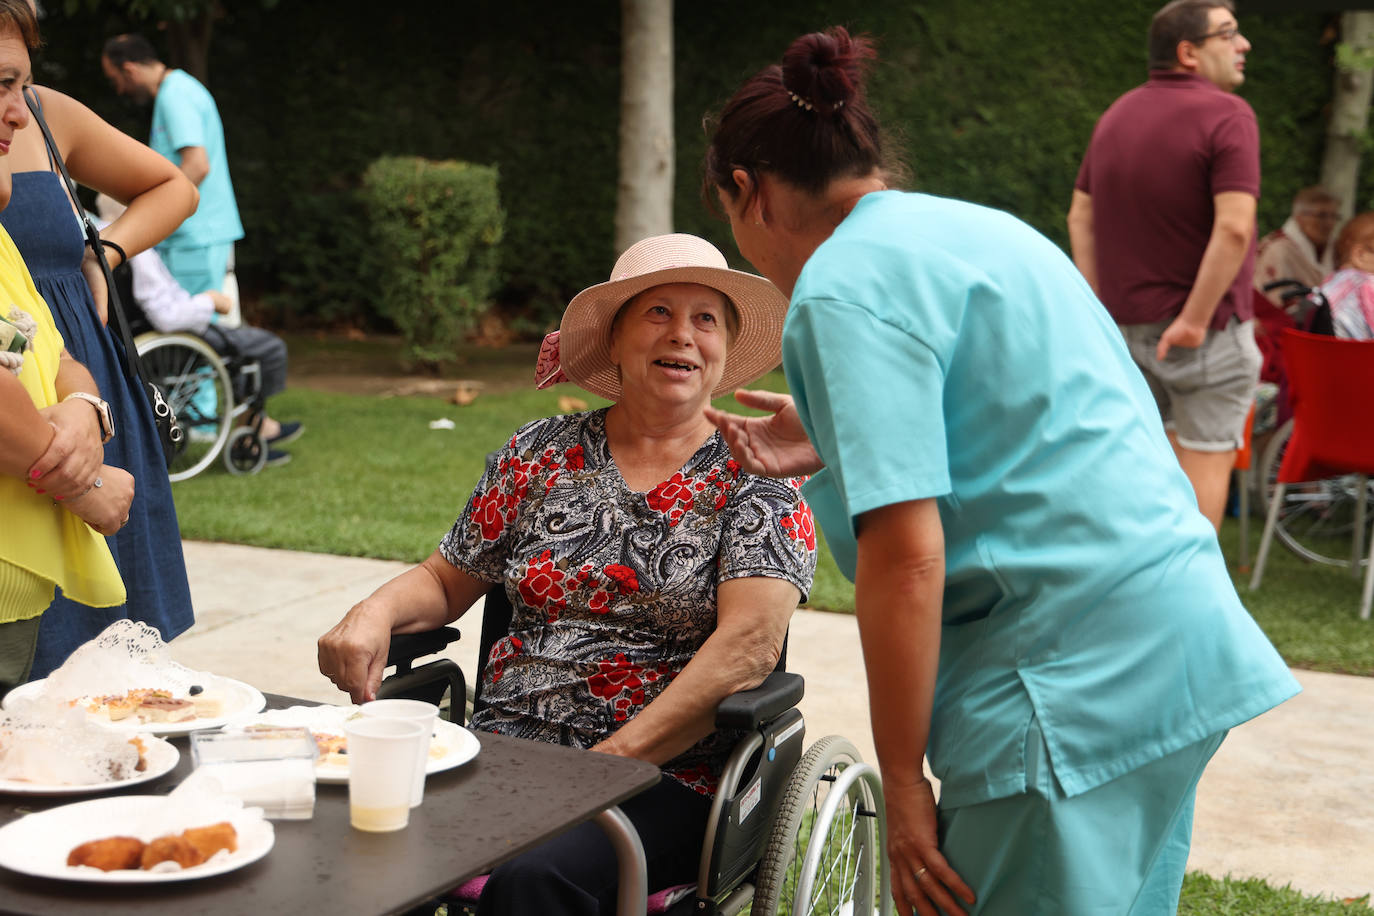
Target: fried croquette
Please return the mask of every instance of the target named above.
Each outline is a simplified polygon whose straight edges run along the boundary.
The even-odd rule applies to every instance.
[[[232,853],[237,850],[237,833],[233,825],[227,821],[197,828],[190,828],[184,831],[182,835],[189,844],[202,856],[202,860],[208,859],[220,850],[226,850]]]
[[[145,845],[140,839],[124,836],[115,836],[86,842],[72,849],[67,858],[67,866],[89,866],[105,871],[128,869],[137,869],[140,865]]]
[[[183,868],[188,868],[202,863],[205,859],[187,840],[184,835],[168,835],[154,839],[144,848],[141,859],[141,868],[147,870],[164,861],[174,861]]]
[[[184,869],[199,865],[223,849],[231,853],[237,851],[237,831],[229,821],[223,821],[206,827],[189,828],[180,834],[162,836],[146,844],[136,838],[119,836],[93,840],[75,847],[68,855],[67,864],[71,866],[90,866],[106,871],[129,869],[150,869],[165,861],[174,861]]]

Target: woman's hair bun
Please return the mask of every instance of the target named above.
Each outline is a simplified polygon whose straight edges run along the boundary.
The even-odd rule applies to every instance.
[[[823,114],[832,114],[863,95],[867,64],[877,56],[871,41],[862,36],[851,36],[845,28],[836,26],[824,32],[811,33],[795,40],[782,57],[782,84],[803,108],[812,108]]]

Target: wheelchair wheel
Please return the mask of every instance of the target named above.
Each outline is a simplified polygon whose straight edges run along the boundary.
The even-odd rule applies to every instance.
[[[791,774],[766,851],[757,872],[751,916],[824,916],[890,914],[892,906],[884,859],[884,818],[882,794],[876,771],[864,763],[851,741],[833,734],[820,739],[811,746]]]
[[[232,420],[233,390],[228,372],[218,354],[201,339],[186,334],[145,334],[136,339],[136,348],[150,376],[161,388],[186,435],[185,447],[172,461],[168,474],[172,481],[180,481],[196,475],[210,465],[221,452],[229,435]]]
[[[241,426],[234,429],[229,436],[224,452],[224,464],[229,473],[236,475],[248,475],[258,473],[266,464],[268,452],[265,442],[254,428],[249,426]]]
[[[1365,509],[1363,543],[1368,546],[1374,519],[1374,490],[1367,482],[1361,490],[1359,475],[1346,475],[1322,480],[1288,484],[1275,528],[1276,537],[1291,551],[1306,561],[1336,566],[1351,567],[1352,545],[1358,504],[1363,501]],[[1268,512],[1284,452],[1292,432],[1293,424],[1291,418],[1270,440],[1260,461],[1258,478],[1264,511]],[[1367,565],[1367,559],[1361,558],[1360,565]]]

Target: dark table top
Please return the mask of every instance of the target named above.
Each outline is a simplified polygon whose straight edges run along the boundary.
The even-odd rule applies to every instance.
[[[311,912],[362,914],[398,912],[440,894],[657,783],[659,768],[642,761],[477,732],[481,752],[464,766],[427,776],[424,804],[411,810],[409,826],[394,833],[366,833],[350,827],[346,785],[318,784],[313,820],[274,820],[275,846],[265,858],[238,870],[205,879],[154,885],[103,885],[32,878],[0,868],[0,912],[32,914],[96,912],[154,914],[295,914]],[[0,795],[0,827],[24,814],[87,799]],[[185,738],[173,739],[183,754],[178,767],[162,779],[127,789],[129,795],[166,794],[190,773],[190,755]],[[276,708],[301,702],[269,695],[269,706]]]

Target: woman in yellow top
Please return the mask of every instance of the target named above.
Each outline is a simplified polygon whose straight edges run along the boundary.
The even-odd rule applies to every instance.
[[[122,470],[102,464],[104,439],[115,431],[88,371],[70,356],[10,237],[0,229],[0,317],[16,319],[33,330],[19,369],[0,368],[0,506],[5,518],[0,527],[0,696],[27,677],[38,631],[38,620],[59,585],[72,600],[98,607],[122,604],[126,593],[103,536],[121,528],[133,496],[133,478]],[[15,131],[25,126],[29,117],[21,90],[31,77],[28,50],[37,42],[37,26],[25,3],[0,2],[0,209],[9,201],[11,186],[7,153]],[[41,478],[46,487],[39,489],[31,483]]]

